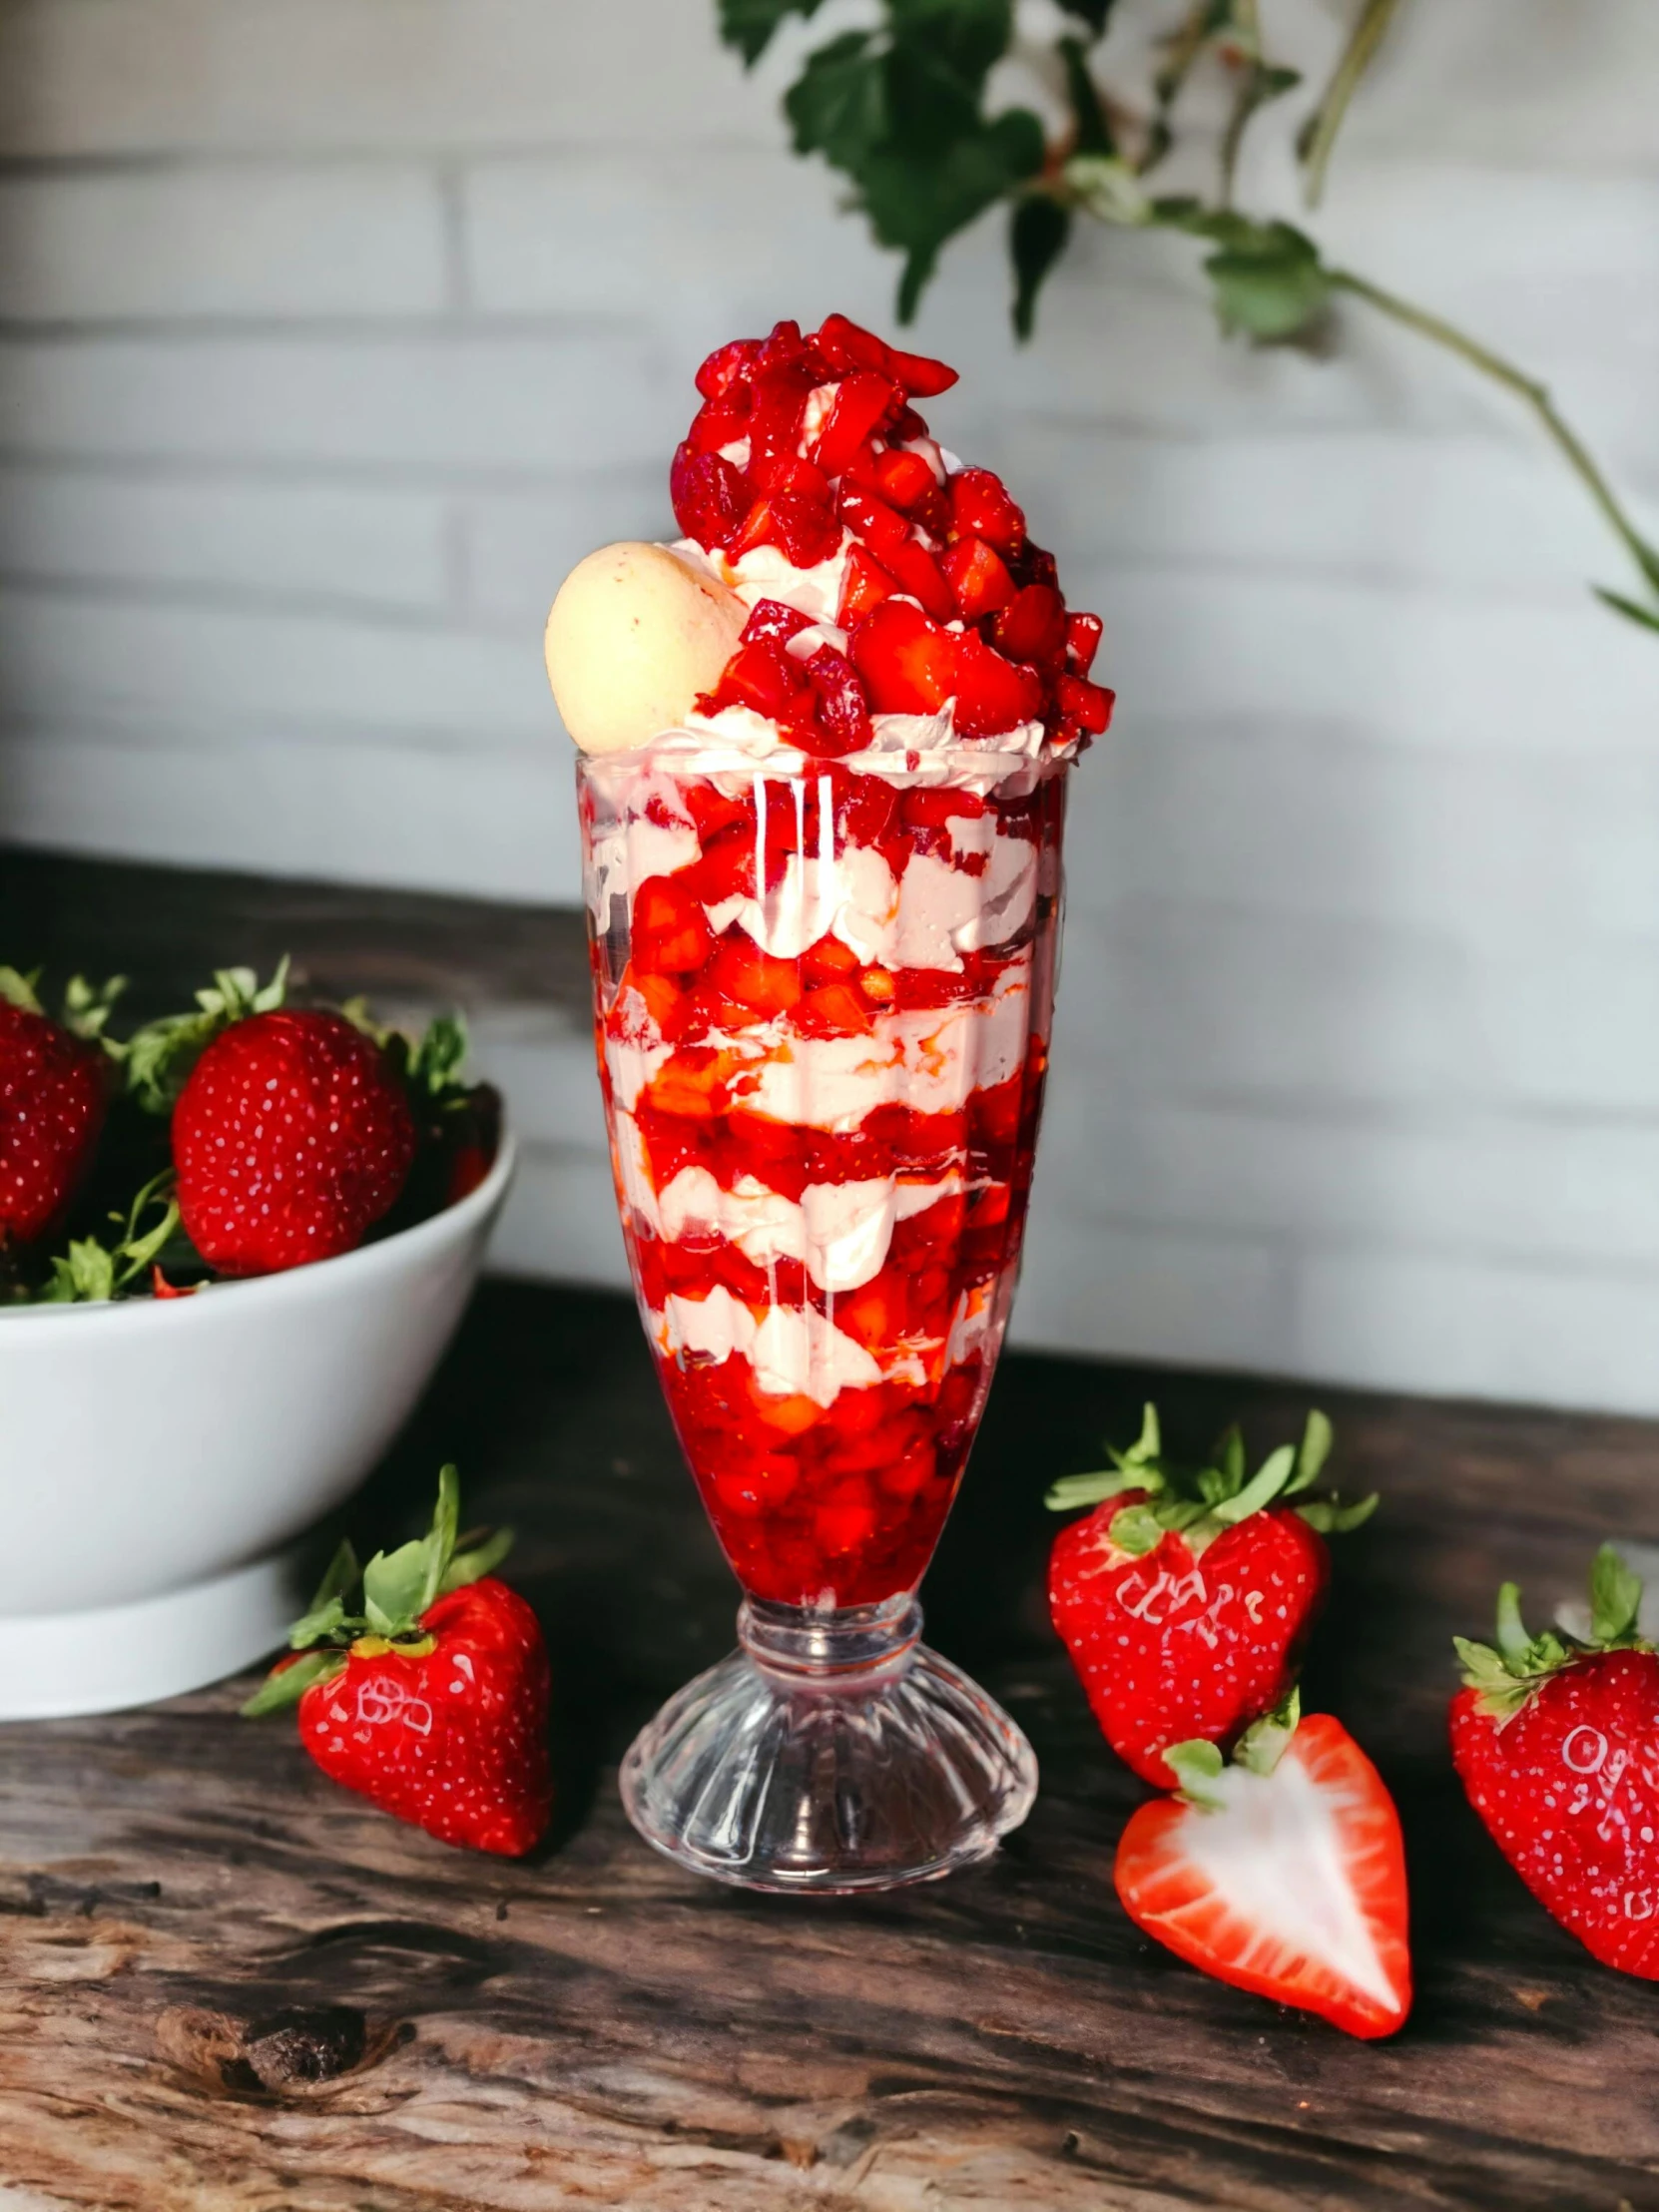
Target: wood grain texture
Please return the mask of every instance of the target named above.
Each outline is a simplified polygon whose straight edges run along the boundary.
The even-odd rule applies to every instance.
[[[1332,1398],[1344,1485],[1384,1490],[1378,1522],[1342,1548],[1337,1595],[1308,1672],[1309,1700],[1344,1712],[1398,1793],[1411,1853],[1418,2007],[1396,2041],[1371,2046],[1203,1979],[1137,1936],[1111,1897],[1110,1852],[1140,1789],[1105,1751],[1042,1616],[1043,1483],[1132,1427],[1142,1392],[1155,1388],[1178,1446],[1197,1446],[1238,1410],[1258,1442],[1289,1432],[1301,1407],[1274,1386],[1022,1357],[1007,1361],[963,1498],[926,1589],[932,1638],[1008,1701],[1037,1744],[1044,1784],[1034,1816],[990,1868],[923,1891],[864,1903],[753,1901],[682,1876],[633,1838],[615,1801],[615,1758],[656,1700],[729,1645],[734,1592],[676,1457],[634,1317],[621,1300],[491,1285],[424,1404],[350,1517],[359,1534],[415,1526],[439,1456],[460,1454],[471,1508],[520,1525],[515,1575],[539,1608],[555,1655],[560,1813],[550,1843],[525,1865],[457,1854],[372,1813],[309,1767],[287,1722],[239,1723],[235,1685],[122,1717],[5,1730],[0,1777],[0,2179],[41,2204],[149,2212],[521,2212],[594,2205],[640,2212],[881,2212],[1462,2207],[1485,2212],[1659,2207],[1659,1992],[1598,1967],[1528,1900],[1463,1807],[1442,1746],[1451,1630],[1482,1626],[1497,1579],[1516,1573],[1539,1613],[1571,1590],[1604,1529],[1659,1537],[1655,1433],[1641,1424],[1372,1398]]]

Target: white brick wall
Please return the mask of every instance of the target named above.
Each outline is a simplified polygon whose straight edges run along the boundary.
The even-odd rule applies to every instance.
[[[1352,1380],[1659,1409],[1659,647],[1597,610],[1585,578],[1625,579],[1595,517],[1513,407],[1466,372],[1356,313],[1334,360],[1218,346],[1190,248],[1096,233],[1062,270],[1029,352],[1007,339],[999,238],[987,232],[952,253],[917,339],[970,368],[936,416],[952,445],[1007,470],[1082,602],[1103,608],[1122,721],[1076,780],[1070,928],[1054,1093],[1017,1329],[1026,1340]],[[558,576],[592,542],[666,527],[665,466],[705,347],[784,312],[886,318],[892,279],[823,174],[786,159],[773,106],[787,51],[749,81],[715,48],[706,0],[0,0],[0,837],[543,899],[575,894],[569,767],[539,676],[539,620]],[[1339,257],[1468,322],[1546,378],[1653,528],[1659,524],[1659,10],[1642,0],[1418,0],[1351,121],[1322,228]],[[509,1007],[486,1017],[480,1043],[532,1146],[503,1261],[611,1281],[621,1275],[586,1041]],[[1283,0],[1273,24],[1317,76],[1349,10],[1330,0]],[[1245,189],[1258,202],[1288,187],[1267,125]]]

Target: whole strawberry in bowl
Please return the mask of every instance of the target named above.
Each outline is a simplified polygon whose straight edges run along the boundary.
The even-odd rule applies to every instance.
[[[235,1671],[279,1640],[303,1593],[292,1587],[301,1537],[365,1476],[406,1418],[466,1307],[513,1169],[494,1094],[461,1081],[462,1031],[441,1020],[415,1041],[375,1026],[362,1009],[291,1005],[284,970],[263,987],[249,970],[227,969],[183,1012],[109,1047],[121,1080],[62,1230],[22,1253],[0,1288],[0,1493],[14,1538],[0,1564],[0,1718],[105,1710],[175,1693]]]
[[[0,967],[0,1256],[38,1245],[60,1226],[90,1168],[103,1129],[114,1084],[114,1065],[99,1038],[121,984],[118,978],[98,993],[78,979],[69,988],[62,1017],[54,1020],[44,1010],[32,980],[11,967]]]
[[[1299,1446],[1282,1445],[1249,1477],[1240,1432],[1228,1431],[1214,1464],[1188,1472],[1164,1457],[1156,1408],[1148,1404],[1139,1438],[1100,1472],[1064,1477],[1047,1494],[1050,1509],[1095,1508],[1063,1530],[1051,1550],[1047,1591],[1053,1621],[1073,1660],[1096,1718],[1113,1749],[1143,1779],[1165,1789],[1175,1785],[1166,1747],[1196,1739],[1225,1746],[1280,1701],[1292,1685],[1303,1645],[1326,1595],[1331,1570],[1326,1533],[1358,1527],[1376,1507],[1375,1495],[1346,1507],[1334,1496],[1313,1494],[1333,1443],[1331,1423],[1314,1410]]]

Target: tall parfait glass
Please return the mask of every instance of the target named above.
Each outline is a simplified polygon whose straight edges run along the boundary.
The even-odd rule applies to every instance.
[[[579,764],[579,789],[599,1059],[622,1224],[642,1318],[679,1439],[715,1531],[743,1589],[737,1652],[673,1696],[626,1755],[621,1788],[633,1824],[659,1849],[703,1874],[763,1890],[845,1892],[925,1880],[984,1857],[1030,1810],[1037,1768],[1025,1736],[981,1688],[922,1643],[916,1594],[962,1477],[993,1375],[1014,1289],[1047,1059],[1059,918],[1066,755],[1030,758],[989,745],[794,764],[793,773],[686,731]]]

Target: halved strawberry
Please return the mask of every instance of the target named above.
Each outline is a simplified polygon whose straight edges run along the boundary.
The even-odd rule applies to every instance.
[[[1025,516],[993,472],[982,468],[966,468],[951,478],[949,485],[953,537],[977,536],[1006,555],[1017,550],[1024,542],[1026,530]]]
[[[980,538],[967,536],[946,547],[939,564],[952,589],[962,618],[971,623],[999,612],[1013,600],[1016,588],[1005,564],[993,548]]]
[[[1007,606],[993,618],[991,637],[998,650],[1015,661],[1052,665],[1063,658],[1067,642],[1066,609],[1058,591],[1043,584],[1028,584],[1021,587]]]
[[[1338,1720],[1322,1714],[1300,1719],[1294,1695],[1284,1711],[1259,1724],[1240,1745],[1237,1763],[1228,1767],[1212,1744],[1178,1746],[1170,1756],[1182,1779],[1182,1796],[1142,1806],[1131,1818],[1120,1841],[1114,1873],[1118,1897],[1135,1924],[1186,1961],[1235,1986],[1324,2016],[1349,2033],[1370,2039],[1395,2032],[1410,2011],[1411,1991],[1405,1864],[1397,1811],[1376,1768]]]
[[[955,726],[961,734],[973,738],[1000,734],[1042,717],[1045,691],[1035,670],[1010,662],[986,645],[976,632],[968,631],[955,636],[953,688],[956,696]]]
[[[749,511],[750,499],[743,475],[718,453],[697,453],[688,440],[677,449],[671,468],[670,482],[671,502],[678,526],[685,536],[708,548],[725,548]]]
[[[869,438],[886,415],[902,403],[902,395],[885,376],[862,369],[841,378],[829,414],[811,452],[812,461],[830,477],[839,477],[860,445]]]
[[[850,630],[884,600],[899,589],[896,581],[863,546],[855,543],[849,549],[836,617],[839,627]]]
[[[936,713],[951,695],[955,685],[957,637],[928,618],[921,609],[900,598],[887,599],[858,625],[850,640],[850,654],[874,712],[922,714]]]

